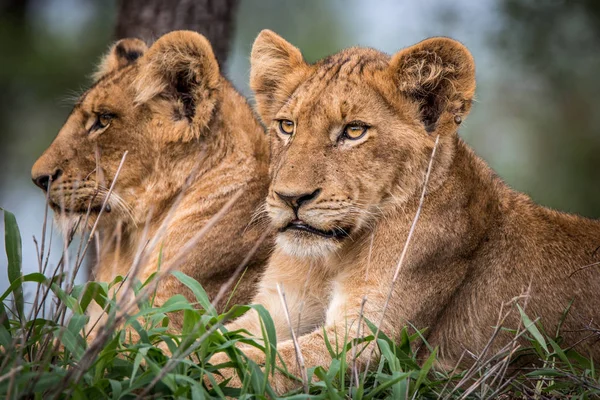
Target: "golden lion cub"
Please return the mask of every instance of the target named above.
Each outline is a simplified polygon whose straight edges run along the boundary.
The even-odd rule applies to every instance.
[[[380,328],[391,337],[396,337],[407,323],[426,329],[426,340],[440,348],[440,362],[452,366],[466,349],[478,354],[491,336],[501,305],[518,296],[531,284],[527,312],[532,318],[540,317],[548,332],[553,332],[570,301],[574,301],[561,333],[568,345],[579,344],[582,351],[600,361],[600,346],[593,340],[578,342],[591,334],[581,329],[600,324],[600,268],[580,268],[599,261],[600,222],[545,209],[505,185],[457,135],[458,126],[469,112],[475,89],[475,70],[472,56],[462,44],[447,38],[431,38],[390,56],[372,49],[350,48],[311,65],[305,63],[299,50],[269,30],[261,32],[252,49],[251,87],[255,92],[259,113],[271,135],[272,153],[267,211],[277,231],[277,244],[254,300],[269,309],[277,327],[279,352],[291,373],[301,377],[285,311],[277,291],[278,284],[286,295],[289,312],[306,367],[330,364],[330,356],[325,344],[323,329],[333,344],[358,334],[362,299],[366,296],[363,317],[380,324],[386,298],[418,207],[434,143],[440,135],[420,216],[402,265]],[[227,326],[229,330],[244,328],[255,334],[261,333],[255,314],[249,314]],[[280,393],[301,385],[277,373],[271,380]],[[250,347],[245,354],[259,363],[265,361],[262,353]],[[364,367],[372,352],[366,348],[357,362]],[[222,352],[210,361],[215,365],[227,358]],[[505,325],[517,328],[517,314]],[[507,337],[493,343],[496,350]],[[362,325],[361,332],[372,333]]]
[[[93,280],[111,282],[115,276],[133,274],[132,265],[138,265],[137,277],[143,281],[157,270],[161,256],[163,268],[171,264],[200,282],[212,299],[251,252],[263,232],[250,219],[263,202],[268,189],[268,140],[245,100],[221,75],[209,41],[195,32],[179,31],[164,35],[149,48],[138,39],[126,39],[116,42],[102,62],[93,85],[79,100],[58,136],[32,168],[33,181],[48,194],[50,203],[61,226],[67,231],[76,225],[94,225],[106,200],[107,204],[98,223],[99,259],[93,270]],[[252,297],[270,246],[267,239],[247,262],[247,270],[230,304],[247,303]],[[195,300],[191,292],[174,277],[165,277],[157,289],[156,300],[159,304],[175,294],[182,293]],[[194,238],[235,194],[243,193],[216,223],[195,243]],[[91,314],[90,324],[94,324],[102,311],[97,307]],[[128,152],[118,177],[117,171],[125,152]],[[228,297],[227,292],[218,308],[222,309]],[[112,194],[108,197],[109,188],[114,183]],[[139,254],[144,254],[140,260],[133,262]]]

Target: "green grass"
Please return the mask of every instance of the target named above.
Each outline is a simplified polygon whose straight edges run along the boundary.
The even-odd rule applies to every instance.
[[[8,260],[7,275],[10,286],[0,299],[0,397],[11,399],[25,398],[42,399],[192,398],[199,399],[232,397],[247,398],[276,398],[264,371],[274,371],[276,342],[274,326],[268,313],[260,306],[235,306],[226,314],[217,315],[200,284],[182,273],[174,273],[175,277],[191,289],[195,297],[194,303],[177,294],[160,307],[153,305],[151,278],[146,282],[130,282],[119,276],[109,283],[73,284],[73,278],[60,264],[52,274],[47,273],[42,249],[39,272],[23,275],[21,261],[21,240],[16,220],[11,213],[4,211],[5,229],[5,244]],[[428,360],[417,360],[413,349],[417,343],[427,346],[421,332],[405,328],[396,343],[382,333],[375,339],[376,326],[369,324],[372,334],[358,341],[343,343],[330,342],[327,348],[332,358],[331,365],[308,367],[308,395],[302,388],[283,397],[291,399],[330,399],[499,398],[566,398],[588,399],[600,397],[600,378],[596,366],[584,356],[561,346],[558,334],[548,336],[538,322],[530,320],[523,309],[514,304],[512,311],[521,312],[522,329],[510,332],[516,337],[524,337],[529,347],[517,347],[515,341],[496,354],[482,354],[471,369],[464,371],[445,371],[435,366],[437,349],[431,349]],[[246,312],[252,307],[257,310],[262,320],[265,343],[254,342],[246,332],[226,332],[222,325]],[[213,353],[226,351],[233,361],[217,367],[234,367],[243,377],[242,389],[228,388],[225,382],[217,385],[213,375],[219,371],[208,362]],[[347,354],[354,354],[367,344],[376,341],[381,358],[367,373],[346,364]],[[107,325],[89,345],[86,339],[87,308],[94,302],[105,308],[109,316]],[[123,312],[122,305],[108,295],[111,288],[128,283],[138,298],[134,311]],[[511,360],[524,355],[534,356],[540,366],[510,377],[506,372]],[[267,352],[267,363],[263,368],[246,359],[236,346],[239,341]],[[169,331],[170,316],[175,312],[183,313],[183,329],[177,335]],[[204,384],[207,380],[213,383],[210,388]]]

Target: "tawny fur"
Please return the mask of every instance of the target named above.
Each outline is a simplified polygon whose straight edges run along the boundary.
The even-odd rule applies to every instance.
[[[218,65],[207,39],[194,32],[178,31],[163,36],[148,49],[138,39],[125,39],[116,43],[103,61],[97,74],[98,80],[80,99],[55,140],[35,164],[32,171],[34,179],[62,172],[51,185],[49,200],[61,225],[69,229],[91,209],[88,228],[95,222],[124,153],[129,152],[109,200],[110,210],[105,211],[98,224],[99,260],[93,268],[93,280],[110,283],[116,276],[129,276],[137,252],[143,255],[137,279],[144,281],[157,270],[161,250],[163,268],[175,259],[188,241],[238,192],[242,194],[232,207],[175,267],[199,281],[212,299],[249,253],[264,231],[264,226],[250,221],[263,202],[268,186],[268,140],[245,100],[220,74]],[[248,262],[246,271],[229,305],[248,303],[255,292],[255,287],[268,255],[271,241],[269,237]],[[156,305],[176,294],[185,294],[190,301],[196,301],[191,292],[175,278],[168,276],[161,282],[156,294]],[[101,113],[114,114],[107,128],[92,129]],[[90,326],[95,323],[102,311],[96,306],[91,313]],[[146,248],[157,234],[160,238],[155,248]],[[227,292],[217,308],[222,311],[229,296]],[[174,329],[181,323],[178,316],[172,316]],[[163,236],[159,229],[166,220],[168,224]],[[188,186],[185,182],[191,174],[194,178]]]
[[[274,228],[280,229],[296,218],[325,232],[339,226],[350,232],[350,236],[333,240],[293,229],[281,232],[254,302],[262,304],[272,313],[279,339],[278,350],[290,372],[301,376],[284,311],[275,287],[279,283],[286,293],[292,321],[299,321],[299,344],[307,367],[328,366],[331,360],[323,336],[324,329],[332,343],[342,343],[346,334],[356,337],[362,299],[366,296],[364,317],[378,324],[390,285],[418,205],[436,136],[439,140],[423,208],[380,329],[396,339],[401,329],[409,323],[419,329],[428,328],[425,335],[431,346],[438,346],[441,364],[453,366],[465,349],[477,354],[491,337],[501,305],[524,292],[531,283],[527,312],[531,318],[540,318],[547,332],[554,332],[571,299],[573,304],[561,332],[567,346],[576,344],[582,353],[600,361],[598,338],[580,341],[590,334],[584,328],[600,324],[600,267],[579,268],[600,261],[600,222],[536,206],[528,197],[507,187],[457,135],[458,125],[468,115],[475,88],[475,70],[472,56],[462,44],[448,38],[431,38],[390,57],[373,49],[351,48],[311,65],[303,62],[299,50],[269,30],[261,32],[252,49],[251,87],[255,91],[258,110],[271,135],[272,153],[270,172],[272,179],[266,204]],[[347,123],[360,120],[369,126],[364,137],[354,141],[339,137]],[[314,193],[319,188],[319,195],[301,204],[297,215],[276,193],[295,195]],[[249,314],[227,326],[231,330],[245,328],[257,335],[261,334],[256,314]],[[301,385],[276,373],[271,382],[280,393]],[[291,136],[280,133],[279,119],[293,120],[296,129]],[[249,347],[245,353],[259,363],[264,361],[261,352]],[[507,328],[518,328],[517,312],[505,322]],[[502,335],[489,350],[494,352],[510,338]],[[372,352],[367,348],[357,362],[363,366]],[[227,357],[220,353],[211,362],[222,363]]]

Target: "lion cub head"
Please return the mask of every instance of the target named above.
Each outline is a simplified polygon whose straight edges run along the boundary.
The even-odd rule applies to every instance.
[[[251,86],[255,93],[259,113],[270,134],[272,146],[271,174],[272,180],[266,206],[273,224],[279,231],[277,240],[280,248],[292,255],[308,257],[324,257],[343,248],[344,244],[351,243],[377,218],[383,218],[390,207],[400,207],[413,199],[420,188],[436,137],[440,136],[440,157],[451,159],[451,140],[444,140],[456,133],[457,126],[468,114],[475,89],[474,62],[468,50],[458,42],[445,38],[432,38],[398,52],[392,57],[373,49],[350,48],[311,65],[305,62],[299,50],[271,31],[263,31],[255,41],[252,51]]]
[[[211,141],[201,137],[215,110],[222,78],[210,44],[203,36],[193,32],[180,31],[164,35],[149,48],[139,39],[124,39],[115,43],[103,60],[94,77],[97,81],[79,99],[57,137],[32,168],[32,177],[36,185],[46,191],[51,205],[61,225],[72,228],[82,216],[89,215],[88,222],[93,223],[106,199],[107,204],[102,222],[109,224],[111,220],[144,219],[143,215],[135,215],[135,207],[147,211],[160,204],[140,204],[143,193],[154,192],[154,199],[181,186],[189,171],[174,171],[176,162],[193,153],[200,159],[199,144]],[[110,185],[114,182],[113,193],[108,197]],[[117,172],[126,152],[121,171]]]

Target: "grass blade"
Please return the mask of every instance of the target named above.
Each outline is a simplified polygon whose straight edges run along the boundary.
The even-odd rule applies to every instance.
[[[20,231],[14,215],[6,210],[3,210],[5,227],[5,246],[8,263],[8,279],[11,284],[14,282],[20,282],[19,279],[22,275],[22,245]],[[24,310],[24,303],[22,285],[19,284],[14,288],[13,293],[16,310],[20,319],[22,319]]]
[[[538,329],[533,321],[527,316],[522,308],[517,304],[518,309],[525,327],[534,338],[542,347],[546,352],[546,354],[550,353],[546,341],[541,333]]]
[[[178,280],[190,289],[200,304],[209,315],[217,316],[217,313],[210,301],[207,294],[202,286],[195,280],[184,273],[180,271],[174,271],[170,273],[175,276]]]
[[[437,347],[431,354],[427,360],[423,365],[420,372],[415,385],[414,390],[416,392],[418,391],[422,383],[426,380],[427,376],[433,365],[436,359],[437,353]]]

